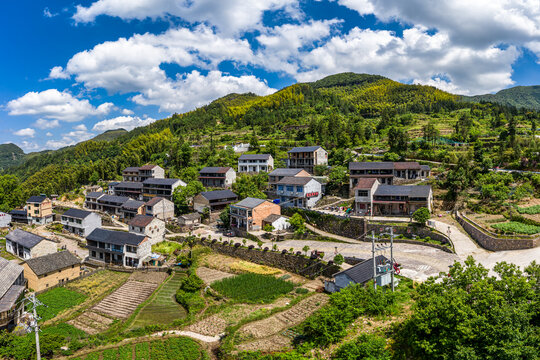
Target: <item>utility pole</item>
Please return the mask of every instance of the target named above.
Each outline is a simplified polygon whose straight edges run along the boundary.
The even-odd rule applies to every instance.
[[[41,360],[40,348],[39,337],[39,329],[37,312],[36,310],[37,306],[44,305],[43,303],[42,303],[36,298],[35,293],[32,293],[28,299],[32,305],[33,317],[30,326],[34,328],[35,333],[36,347],[36,358],[37,360]]]
[[[391,287],[393,293],[395,291],[394,274],[395,270],[394,267],[393,248],[393,244],[394,236],[393,227],[391,227],[390,230],[390,252],[391,260],[390,258],[391,266]]]
[[[374,288],[376,291],[377,285],[377,278],[376,265],[375,246],[375,238],[374,231],[372,231],[372,237],[371,235],[372,243],[372,252],[373,270],[373,274]]]

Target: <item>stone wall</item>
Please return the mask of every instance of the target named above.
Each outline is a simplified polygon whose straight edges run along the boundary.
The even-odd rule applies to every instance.
[[[225,245],[216,241],[206,241],[202,240],[203,245],[207,246],[219,253],[259,264],[278,268],[310,278],[314,278],[320,275],[327,277],[331,277],[342,269],[334,264],[329,264],[320,260],[307,258],[302,255],[293,255],[288,253],[276,252],[269,250],[266,251],[255,248],[251,249],[240,246]]]
[[[456,211],[456,219],[468,234],[484,248],[491,251],[517,250],[524,249],[529,249],[537,247],[540,245],[540,238],[499,238],[494,234],[482,229],[481,226],[475,223],[464,215],[463,215]]]

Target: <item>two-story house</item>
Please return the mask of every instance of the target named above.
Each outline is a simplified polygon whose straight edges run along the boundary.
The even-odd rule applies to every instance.
[[[313,174],[315,166],[320,165],[328,165],[328,155],[327,151],[320,146],[310,146],[306,147],[296,147],[288,151],[288,168],[298,168],[306,170],[308,173]]]
[[[310,209],[322,198],[322,187],[321,183],[311,177],[283,177],[277,184],[277,189],[276,193],[280,199],[280,205],[284,207],[297,207]]]
[[[88,192],[85,196],[85,203],[84,205],[87,209],[100,211],[100,204],[98,203],[98,199],[105,195],[107,195],[105,193],[101,192]]]
[[[57,245],[53,241],[32,233],[19,229],[15,229],[6,235],[6,251],[20,258],[25,260],[53,253],[57,251]]]
[[[38,292],[59,284],[63,284],[70,280],[78,278],[81,274],[81,261],[74,255],[68,251],[61,251],[27,260],[23,265],[24,269],[24,276],[28,282],[27,284],[28,288]]]
[[[168,221],[174,218],[174,202],[158,196],[151,199],[145,203],[145,214],[151,216],[155,217],[164,221]]]
[[[230,206],[230,227],[235,231],[246,232],[254,230],[261,230],[263,225],[263,221],[271,215],[281,215],[281,209],[279,205],[266,200],[248,197],[237,203]]]
[[[172,197],[175,189],[180,186],[184,187],[188,184],[179,179],[163,178],[147,178],[143,183],[143,200],[148,201],[155,197],[160,197],[172,201]]]
[[[226,189],[227,190],[221,190],[202,192],[194,197],[193,202],[193,206],[194,210],[200,213],[204,213],[204,209],[207,208],[209,209],[210,213],[222,210],[232,203],[236,202],[238,200],[238,196],[230,190]]]
[[[236,178],[236,173],[234,169],[230,167],[206,167],[199,171],[199,181],[206,187],[226,188],[230,187]]]
[[[421,169],[421,165],[417,162],[394,162],[394,177],[397,178],[407,180],[414,180],[420,177]]]
[[[12,222],[28,224],[29,222],[29,218],[26,209],[14,209],[9,212],[9,214]]]
[[[429,177],[430,173],[430,167],[427,165],[421,165],[417,162],[349,162],[349,168],[350,182],[349,187],[351,192],[356,185],[359,179],[366,178],[374,178],[378,180],[380,184],[387,185],[391,185],[398,180],[412,180]]]
[[[12,215],[7,213],[1,212],[0,213],[0,229],[7,228],[9,227],[12,221]]]
[[[239,157],[238,162],[238,172],[250,173],[269,172],[273,170],[274,165],[274,161],[273,157],[269,154],[244,154]]]
[[[122,219],[126,222],[128,222],[135,217],[135,216],[144,214],[145,208],[145,202],[136,200],[130,199],[123,203],[121,208],[122,214]]]
[[[120,217],[123,216],[123,210],[122,205],[131,199],[127,197],[112,195],[105,194],[98,198],[97,201],[98,206],[97,210],[113,215],[116,215]]]
[[[128,197],[137,200],[141,199],[143,190],[143,183],[139,182],[128,182],[124,181],[117,184],[113,187],[115,196]]]
[[[96,213],[89,211],[78,209],[71,208],[69,209],[61,215],[61,224],[63,225],[63,229],[67,231],[75,234],[82,237],[85,237],[92,232],[95,228],[99,228],[102,224],[102,220],[100,215]]]
[[[123,170],[122,174],[123,178],[123,181],[128,182],[143,182],[150,178],[161,178],[161,179],[165,178],[165,173],[164,169],[157,165],[149,164],[139,167],[129,167]]]
[[[52,201],[45,196],[31,196],[26,203],[26,209],[30,224],[39,224],[41,225],[51,223],[53,220]]]
[[[9,329],[17,325],[24,311],[24,302],[21,301],[24,295],[25,288],[24,267],[0,257],[0,330]]]
[[[144,215],[136,215],[129,223],[129,232],[133,233],[147,236],[151,244],[155,244],[164,240],[166,230],[164,221],[152,216]]]
[[[278,168],[269,173],[268,176],[269,191],[274,192],[277,190],[277,183],[285,177],[309,177],[310,175],[308,172],[302,169],[301,169]]]
[[[355,213],[358,215],[366,215],[373,216],[373,196],[375,191],[381,183],[375,178],[361,178],[357,180],[356,185],[353,190],[355,197]]]
[[[151,244],[147,236],[126,232],[101,229],[95,229],[87,238],[87,245],[89,252],[89,260],[115,265],[129,267],[134,267],[138,268],[143,266],[144,260],[149,258],[151,254]]]

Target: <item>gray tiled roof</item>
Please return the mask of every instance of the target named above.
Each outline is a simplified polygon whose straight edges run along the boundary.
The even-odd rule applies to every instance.
[[[68,251],[62,251],[31,259],[27,260],[26,263],[35,274],[39,276],[60,270],[70,267],[74,265],[80,264],[80,260],[74,255]]]
[[[139,171],[139,167],[128,167],[124,169],[123,172],[137,172]]]
[[[283,217],[285,217],[284,215],[276,214],[271,214],[265,218],[264,221],[270,223],[272,223],[278,220]]]
[[[283,177],[278,183],[278,184],[289,185],[305,185],[314,179],[311,177]]]
[[[182,180],[178,179],[166,178],[165,179],[159,178],[149,178],[143,182],[143,184],[148,185],[166,185],[171,186],[179,182],[181,186],[184,186],[185,184]]]
[[[251,209],[256,207],[265,202],[266,202],[266,200],[255,198],[248,197],[237,203],[233,205],[236,207],[240,207],[249,208]]]
[[[320,148],[322,147],[320,146],[309,146],[305,147],[295,147],[289,151],[287,152],[290,153],[296,153],[307,152],[311,152],[315,151]]]
[[[99,198],[100,203],[101,202],[108,202],[112,203],[123,204],[129,200],[130,200],[130,198],[122,196],[108,195],[106,194]]]
[[[12,308],[15,304],[16,302],[24,291],[25,290],[25,286],[21,285],[13,285],[5,292],[4,296],[0,298],[0,313],[5,312]]]
[[[420,170],[421,168],[419,163],[417,162],[394,162],[394,168],[397,170],[410,170],[408,169],[415,170]]]
[[[144,205],[149,206],[153,206],[160,202],[160,201],[165,200],[167,200],[161,197],[155,197],[151,199]]]
[[[232,167],[205,167],[199,171],[200,174],[205,173],[226,173]]]
[[[304,169],[296,169],[282,168],[278,168],[269,173],[269,176],[294,176],[301,172]]]
[[[97,228],[88,235],[86,239],[96,241],[118,245],[133,245],[138,246],[146,237],[143,235],[139,235],[131,233],[120,231],[116,231]]]
[[[83,219],[92,214],[92,212],[84,210],[72,208],[71,208],[64,212],[63,216],[67,216],[75,218]]]
[[[270,159],[271,155],[269,154],[244,154],[239,157],[239,160],[266,160]]]
[[[23,267],[13,262],[0,257],[0,298],[2,298],[17,279],[24,270]]]
[[[418,185],[416,186],[410,186],[411,188],[409,197],[428,197],[431,191],[431,186],[427,185]]]
[[[145,203],[144,202],[131,199],[128,199],[123,205],[122,203],[122,208],[130,210],[136,210],[145,205]]]
[[[376,196],[398,196],[421,197],[428,197],[432,186],[427,185],[409,186],[391,185],[379,185],[374,194]]]
[[[348,269],[342,271],[333,275],[335,277],[344,273],[356,283],[362,284],[368,281],[373,278],[373,259],[368,259]],[[375,259],[376,264],[384,264],[389,261],[386,257],[382,255],[378,255]]]
[[[394,168],[394,163],[392,162],[350,162],[349,165],[349,169],[352,170],[393,170]]]
[[[115,189],[121,188],[134,189],[142,189],[143,186],[142,183],[138,182],[131,182],[127,181],[125,182],[121,182],[114,186]]]
[[[227,190],[219,190],[213,191],[201,192],[201,195],[208,200],[217,200],[222,199],[237,198],[237,194],[236,194],[230,190],[226,189]]]
[[[190,213],[182,215],[179,217],[185,220],[196,220],[200,219],[201,215],[199,213],[195,212],[194,213]]]
[[[27,202],[30,203],[42,203],[48,197],[42,196],[32,196],[28,198]]]
[[[9,240],[27,248],[31,249],[42,241],[47,239],[32,233],[19,229],[15,229],[9,233],[5,238]]]
[[[429,165],[420,165],[421,170],[427,171],[431,170]]]
[[[100,198],[98,197],[102,196],[106,194],[102,192],[91,192],[86,194],[86,198]]]

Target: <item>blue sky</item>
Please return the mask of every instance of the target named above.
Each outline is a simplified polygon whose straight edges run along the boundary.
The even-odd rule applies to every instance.
[[[128,129],[148,124],[157,119],[194,109],[231,92],[253,92],[263,95],[297,82],[312,81],[328,75],[345,71],[380,74],[399,81],[432,85],[454,93],[475,94],[494,92],[511,86],[540,84],[540,6],[537,1],[477,0],[473,3],[467,0],[323,0],[317,1],[295,0],[190,0],[132,0],[64,1],[24,0],[2,2],[0,14],[3,55],[0,59],[0,143],[15,142],[27,152],[64,147],[88,139],[104,131],[121,127]]]

